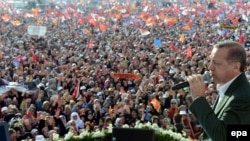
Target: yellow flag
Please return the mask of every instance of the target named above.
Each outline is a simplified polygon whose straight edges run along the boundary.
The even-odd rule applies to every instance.
[[[18,26],[22,24],[21,23],[19,20],[12,20],[11,22],[14,26]]]
[[[57,19],[53,19],[53,20],[52,22],[55,27],[56,25],[57,27],[58,23]]]
[[[132,10],[136,9],[136,3],[134,3],[130,5],[130,7]]]
[[[42,24],[44,22],[40,19],[38,19],[37,22],[38,25]]]
[[[185,39],[185,38],[184,34],[181,34],[179,40],[180,41],[183,43]]]

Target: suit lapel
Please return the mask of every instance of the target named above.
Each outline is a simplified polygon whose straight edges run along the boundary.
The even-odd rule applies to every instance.
[[[221,99],[219,103],[217,99],[217,105],[215,107],[214,112],[217,116],[218,114],[223,108],[227,102],[229,98],[229,96],[228,95],[224,95]]]

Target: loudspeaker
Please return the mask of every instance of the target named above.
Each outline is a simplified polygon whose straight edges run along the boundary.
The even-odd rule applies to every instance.
[[[146,129],[130,128],[113,128],[113,131],[112,132],[113,136],[112,141],[155,141],[155,134],[154,130],[150,129]]]

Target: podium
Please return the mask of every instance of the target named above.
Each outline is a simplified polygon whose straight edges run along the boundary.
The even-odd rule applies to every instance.
[[[130,128],[113,128],[112,137],[112,141],[155,141],[155,131],[151,129],[146,129]]]

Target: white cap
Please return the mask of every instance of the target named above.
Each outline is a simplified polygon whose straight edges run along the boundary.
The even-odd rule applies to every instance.
[[[187,115],[187,112],[183,110],[182,110],[178,113],[181,115]]]
[[[2,107],[1,110],[1,112],[3,112],[9,109],[5,106],[6,107]]]
[[[63,90],[63,87],[61,86],[60,85],[57,89],[58,91]]]
[[[37,88],[44,87],[44,84],[43,83],[39,83],[37,86]]]
[[[76,63],[72,63],[72,67],[75,67],[76,65]]]
[[[81,85],[80,90],[85,90],[86,88],[86,86],[82,86]]]
[[[42,135],[38,135],[35,137],[35,141],[44,141],[44,136]]]

